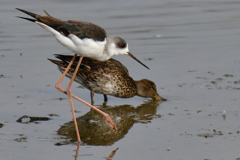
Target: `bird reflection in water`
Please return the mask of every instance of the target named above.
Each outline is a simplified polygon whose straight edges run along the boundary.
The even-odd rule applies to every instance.
[[[79,129],[82,139],[82,144],[93,145],[101,145],[105,146],[114,144],[117,141],[121,139],[127,134],[129,129],[136,123],[149,123],[152,119],[156,118],[160,118],[162,116],[157,114],[157,109],[162,101],[150,100],[140,105],[141,106],[135,107],[131,106],[131,105],[109,106],[104,103],[98,108],[107,113],[111,116],[114,123],[118,129],[117,131],[110,128],[102,115],[92,110],[77,119]],[[57,132],[58,135],[62,136],[63,141],[58,143],[58,145],[63,145],[75,142],[77,141],[76,136],[73,120],[61,126]]]

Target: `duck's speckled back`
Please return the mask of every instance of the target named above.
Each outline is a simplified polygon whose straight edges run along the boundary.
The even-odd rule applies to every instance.
[[[90,90],[95,92],[96,93],[115,96],[115,97],[128,98],[135,96],[137,92],[135,81],[130,77],[127,68],[118,61],[113,59],[109,59],[109,60],[103,62],[84,57],[82,63],[83,64],[90,67],[92,69],[90,69],[86,67],[80,67],[76,76],[75,81],[78,82]],[[57,55],[56,57],[62,60],[62,62],[60,61],[52,62],[58,65],[60,72],[64,72],[68,64],[71,60],[73,56]],[[78,60],[79,62],[79,57],[77,57],[67,74],[68,77],[71,78],[76,67]]]

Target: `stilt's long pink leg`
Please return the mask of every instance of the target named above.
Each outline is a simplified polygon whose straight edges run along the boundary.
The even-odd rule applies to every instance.
[[[68,95],[70,98],[69,101],[71,101],[70,103],[74,121],[75,126],[78,138],[78,142],[81,142],[80,137],[78,130],[76,119],[74,111],[73,105],[71,105],[72,104],[71,98],[71,97],[72,97],[81,102],[85,104],[98,112],[104,116],[108,122],[111,127],[117,130],[117,129],[113,122],[108,114],[100,110],[93,106],[76,96],[72,94],[69,94],[72,96],[69,96],[68,94],[67,91],[63,90],[60,85],[63,79],[67,73],[73,63],[76,58],[77,54],[76,53],[70,62],[68,66],[57,83],[55,86],[57,90],[63,93]],[[78,69],[81,63],[80,61],[82,61],[82,57],[81,57],[78,63]],[[73,83],[72,79],[74,80],[74,79],[76,75],[74,76],[73,74],[74,78],[73,79],[73,76],[71,80],[69,84],[72,83]],[[78,71],[77,67],[75,71],[77,74],[77,69]],[[70,89],[70,93],[71,93],[71,87]],[[68,88],[69,90],[69,85]]]
[[[80,147],[80,143],[78,143],[76,151],[75,158],[74,160],[77,160],[78,156],[79,149]]]
[[[64,72],[55,86],[56,89],[60,92],[67,94],[67,92],[66,91],[62,89],[60,85],[61,85],[62,81],[66,75],[70,68],[77,56],[77,54],[74,54],[73,58],[72,59],[69,63],[69,64]]]
[[[72,84],[75,78],[79,68],[82,61],[83,57],[80,57],[79,61],[72,77],[67,88],[67,93],[71,109],[73,117],[73,119],[76,131],[77,137],[79,144],[81,141],[80,136],[77,123],[75,115],[74,108],[71,95],[71,90]]]
[[[114,124],[112,120],[108,114],[102,111],[95,107],[83,100],[76,96],[72,94],[71,95],[72,97],[77,100],[85,104],[93,109],[103,115],[108,122],[111,127],[116,130],[117,130],[117,128]],[[63,93],[65,93],[64,91]]]
[[[76,131],[77,137],[79,144],[81,141],[80,136],[77,123],[75,114],[73,105],[71,95],[71,89],[70,87],[70,92],[63,91],[68,95],[68,97],[70,104],[71,109],[74,123]],[[77,54],[76,53],[70,62],[64,73],[63,73],[61,77],[57,83],[55,87],[61,92],[60,88],[59,90],[60,86],[60,85],[63,79],[73,63],[76,58]],[[72,84],[70,80],[69,86],[68,84],[68,88]],[[81,59],[82,61],[82,56]],[[74,76],[73,78],[75,78]]]

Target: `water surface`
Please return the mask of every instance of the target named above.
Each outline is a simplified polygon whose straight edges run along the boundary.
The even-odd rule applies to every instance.
[[[55,41],[52,35],[35,24],[16,18],[15,16],[26,16],[15,9],[16,7],[28,10],[43,15],[43,9],[47,10],[52,16],[62,19],[68,19],[88,21],[95,23],[105,28],[109,36],[117,35],[122,37],[128,42],[130,50],[137,58],[150,67],[150,71],[146,69],[127,56],[115,56],[114,58],[122,62],[129,70],[131,76],[136,80],[146,78],[155,82],[160,95],[169,101],[161,103],[138,97],[123,99],[109,97],[109,101],[105,106],[102,95],[95,95],[95,105],[109,113],[113,116],[120,117],[125,120],[124,131],[118,134],[114,133],[109,135],[110,139],[103,141],[97,136],[110,131],[103,122],[96,132],[95,137],[87,137],[85,143],[81,144],[77,159],[104,159],[110,155],[113,150],[118,149],[113,157],[114,160],[121,159],[169,159],[173,160],[188,159],[234,159],[240,158],[240,152],[239,135],[240,131],[239,120],[239,99],[240,79],[239,70],[240,66],[239,53],[239,18],[240,1],[230,0],[207,0],[201,1],[193,0],[169,1],[165,0],[157,1],[128,1],[124,0],[115,2],[105,1],[58,1],[2,0],[0,7],[0,79],[1,83],[0,120],[1,147],[0,151],[1,159],[36,159],[75,159],[77,145],[71,135],[76,133],[71,131],[72,118],[67,97],[56,90],[54,86],[61,74],[57,69],[47,58],[54,58],[53,54],[73,54]],[[77,118],[82,122],[82,135],[88,132],[92,133],[93,126],[85,126],[85,116],[93,116],[88,107],[74,100]],[[78,84],[74,83],[73,93],[90,103],[90,94],[88,90],[77,88]],[[50,121],[37,121],[22,123],[16,121],[24,115],[35,117],[50,117]],[[69,79],[65,79],[62,85],[64,89],[68,85]],[[68,128],[64,128],[67,124]]]

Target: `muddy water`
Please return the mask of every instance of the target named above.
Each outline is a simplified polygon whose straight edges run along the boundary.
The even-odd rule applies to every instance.
[[[113,3],[106,1],[59,1],[55,0],[34,2],[29,0],[1,0],[0,5],[0,72],[1,95],[0,108],[0,142],[1,146],[0,151],[1,159],[74,159],[76,154],[78,159],[105,159],[109,156],[113,156],[113,159],[177,159],[240,159],[240,149],[239,103],[240,78],[239,71],[240,66],[239,53],[239,14],[240,2],[228,0],[214,0],[198,1],[194,0],[170,1],[117,1]],[[156,83],[159,94],[169,101],[161,103],[138,97],[127,99],[121,99],[110,96],[107,104],[103,104],[103,95],[95,95],[95,105],[108,113],[117,120],[122,119],[121,123],[115,122],[122,131],[114,132],[109,129],[101,117],[90,111],[88,107],[74,101],[79,128],[84,140],[79,149],[77,147],[69,104],[66,96],[56,91],[54,86],[61,74],[57,69],[47,58],[54,58],[53,54],[73,54],[56,42],[52,35],[35,24],[18,19],[15,15],[26,16],[13,8],[22,8],[36,13],[43,14],[43,9],[47,10],[51,15],[61,19],[68,19],[81,20],[93,22],[105,28],[109,36],[117,35],[123,37],[129,43],[130,51],[140,60],[151,68],[150,72],[127,56],[121,56],[113,57],[123,63],[129,70],[131,76],[136,80],[146,78],[150,79]],[[77,83],[73,85],[73,92],[84,100],[90,102],[90,94],[88,90],[79,88]],[[24,115],[31,116],[22,119],[21,123],[16,121]],[[69,79],[63,81],[62,87],[66,87]]]

